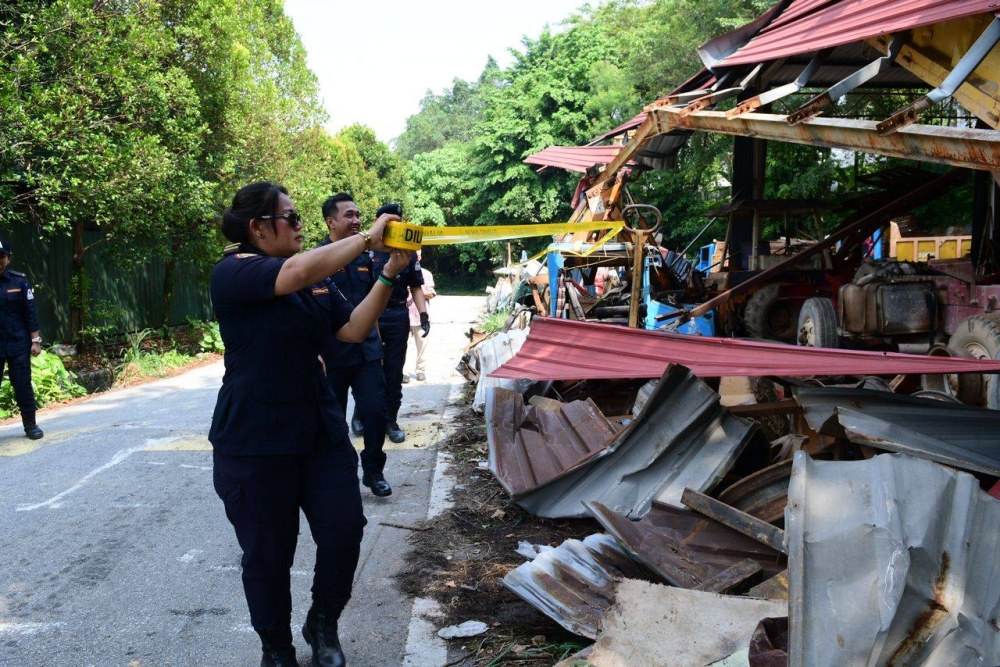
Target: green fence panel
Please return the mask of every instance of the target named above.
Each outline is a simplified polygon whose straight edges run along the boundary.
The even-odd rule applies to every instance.
[[[99,243],[86,251],[84,265],[90,284],[90,304],[95,313],[109,313],[108,317],[96,317],[90,324],[118,333],[158,327],[161,323],[165,269],[162,260],[152,260],[133,270],[123,270],[105,257],[103,246]],[[69,336],[69,322],[72,245],[70,237],[40,238],[35,227],[19,226],[0,233],[6,235],[13,249],[11,268],[26,273],[33,286],[42,333],[47,341],[67,340]],[[170,325],[183,324],[188,318],[209,319],[212,314],[206,276],[188,261],[177,265],[174,283],[174,294],[169,321]],[[85,232],[85,245],[95,244],[104,236],[99,232]]]

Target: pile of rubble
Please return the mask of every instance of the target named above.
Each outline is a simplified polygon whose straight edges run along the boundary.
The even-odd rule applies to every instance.
[[[973,360],[948,358],[950,369],[933,365],[931,357],[807,349],[768,343],[684,337],[536,318],[529,332],[514,330],[494,336],[470,351],[478,386],[476,401],[486,414],[490,469],[514,501],[533,514],[548,518],[594,517],[606,532],[554,546],[525,544],[519,551],[529,560],[506,575],[503,584],[568,630],[596,642],[579,657],[595,665],[1000,665],[1000,565],[995,556],[1000,535],[1000,484],[1000,412],[900,393],[913,384],[905,373],[969,371]],[[587,345],[598,337],[605,343],[610,361]],[[681,341],[717,347],[690,354]],[[996,372],[1000,364],[986,361],[979,369]],[[865,366],[883,377],[862,377]]]

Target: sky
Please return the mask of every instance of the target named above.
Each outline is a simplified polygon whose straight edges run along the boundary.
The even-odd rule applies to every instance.
[[[285,0],[285,12],[292,20],[308,54],[308,65],[318,78],[329,119],[328,128],[332,134],[356,122],[370,126],[384,143],[398,137],[405,129],[406,118],[419,111],[419,103],[429,89],[438,94],[452,86],[453,79],[477,80],[491,54],[503,68],[513,62],[507,50],[520,47],[523,35],[536,39],[546,24],[558,32],[560,23],[578,8],[587,4],[587,0],[506,0],[488,3],[481,0],[355,0],[349,3],[332,0]]]

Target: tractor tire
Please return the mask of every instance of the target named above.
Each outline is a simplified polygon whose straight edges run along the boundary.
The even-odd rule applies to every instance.
[[[790,342],[795,339],[795,328],[798,316],[798,303],[794,300],[778,299],[780,284],[771,284],[757,291],[747,300],[744,310],[744,325],[749,338]]]
[[[979,359],[996,359],[1000,351],[1000,315],[989,314],[971,316],[962,321],[951,336],[947,346],[954,356]],[[991,386],[998,384],[996,375],[988,374],[965,373],[956,375],[957,396],[964,404],[1000,409],[1000,387]]]
[[[798,319],[798,331],[796,341],[798,345],[812,347],[835,348],[839,347],[838,325],[835,307],[830,299],[822,297],[815,297],[806,300],[801,309]]]

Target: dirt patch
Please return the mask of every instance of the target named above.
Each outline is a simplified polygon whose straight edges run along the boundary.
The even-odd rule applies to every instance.
[[[551,665],[590,642],[565,630],[503,586],[502,578],[526,559],[515,552],[520,541],[557,546],[568,538],[580,539],[601,530],[597,522],[589,519],[573,520],[550,520],[530,515],[512,502],[506,492],[484,465],[488,458],[484,417],[468,409],[455,418],[453,434],[440,446],[455,458],[449,472],[459,481],[452,493],[453,509],[422,525],[423,530],[408,537],[413,550],[409,553],[407,571],[397,578],[401,587],[409,596],[434,598],[440,605],[446,617],[436,622],[442,627],[470,620],[484,621],[492,629],[485,635],[452,641],[452,650],[458,649],[453,665]]]

